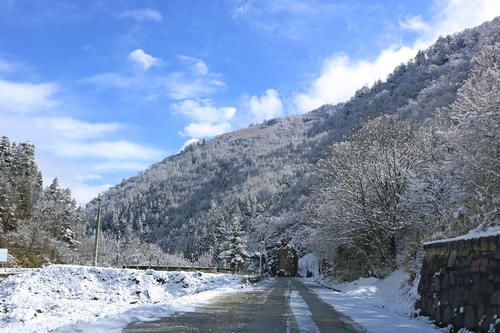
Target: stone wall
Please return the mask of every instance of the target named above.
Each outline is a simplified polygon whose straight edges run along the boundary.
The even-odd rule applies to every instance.
[[[431,317],[437,325],[444,327],[451,325],[457,330],[464,327],[477,332],[500,332],[500,234],[470,239],[453,240],[424,244],[425,256],[421,272],[421,278],[418,288],[420,299],[416,305],[422,315]]]

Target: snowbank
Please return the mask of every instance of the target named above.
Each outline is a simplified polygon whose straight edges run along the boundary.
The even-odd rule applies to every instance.
[[[395,271],[385,279],[363,278],[347,283],[338,283],[322,280],[316,280],[321,284],[340,291],[336,292],[322,288],[313,289],[324,301],[351,318],[371,332],[437,332],[438,330],[423,318],[413,319],[411,317],[417,293],[416,287],[410,288],[402,288],[403,284],[408,278],[407,274],[401,271]],[[312,279],[309,283],[313,284]]]
[[[99,268],[79,266],[55,265],[11,276],[0,282],[0,332],[44,332],[64,325],[90,322],[106,317],[100,321],[104,328],[111,321],[115,328],[121,327],[134,320],[150,320],[183,309],[191,303],[205,300],[220,293],[241,287],[241,277],[227,274],[214,274],[194,272],[171,272],[141,271],[126,269]],[[188,296],[204,291],[216,289],[220,292],[209,292],[194,298]],[[111,316],[123,313],[117,317]],[[173,307],[174,300],[177,307]]]

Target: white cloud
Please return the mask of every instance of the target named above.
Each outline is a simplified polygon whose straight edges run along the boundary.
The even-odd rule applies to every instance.
[[[133,88],[141,90],[146,90],[150,94],[156,96],[166,95],[170,98],[179,100],[190,98],[202,98],[225,87],[225,83],[219,79],[220,75],[209,72],[208,67],[204,61],[194,58],[182,56],[182,59],[189,61],[190,68],[185,72],[172,72],[165,76],[154,76],[145,77],[139,74],[135,76],[125,76],[119,73],[109,72],[101,73],[84,79],[83,82],[104,86],[123,88]],[[138,60],[133,60],[141,69],[146,70],[152,65],[146,61]],[[162,60],[159,58],[155,58],[155,64],[160,64]],[[143,59],[141,54],[137,59]]]
[[[70,158],[77,158],[88,157],[109,159],[116,160],[126,160],[138,161],[140,160],[149,161],[158,159],[164,156],[164,152],[154,148],[143,146],[127,141],[121,140],[117,141],[77,142],[68,141],[53,143],[49,146],[50,151],[57,155]]]
[[[157,11],[149,8],[144,8],[146,9],[142,9],[132,10],[126,11],[121,14],[120,17],[129,18],[133,18],[140,22],[145,21],[154,21],[158,22],[162,21],[163,18],[160,12]]]
[[[136,63],[141,69],[145,71],[149,69],[149,68],[153,66],[158,65],[162,62],[160,58],[156,58],[146,53],[141,49],[136,49],[129,54],[129,59]]]
[[[69,187],[71,191],[72,196],[76,198],[78,204],[83,205],[85,204],[94,198],[99,194],[104,192],[112,186],[111,184],[95,185],[89,185],[82,183],[72,183],[66,184],[65,182],[61,182],[62,187]]]
[[[180,113],[192,120],[196,122],[205,122],[212,123],[216,122],[227,121],[233,118],[236,112],[236,108],[232,107],[222,107],[218,108],[213,106],[211,100],[203,100],[199,101],[193,100],[186,100],[172,105],[172,108],[175,112]]]
[[[406,19],[402,21],[400,21],[400,26],[404,29],[412,31],[421,32],[425,32],[429,31],[430,27],[422,18],[419,14],[416,16],[406,17]]]
[[[192,63],[192,71],[196,74],[201,75],[205,75],[209,74],[209,72],[207,64],[202,60],[197,58],[186,56],[181,55],[179,58],[188,62]]]
[[[184,151],[184,149],[191,145],[196,143],[199,142],[200,142],[200,140],[196,138],[193,138],[189,139],[185,142],[183,146],[179,151],[180,152]]]
[[[84,139],[95,139],[124,128],[125,126],[119,123],[91,123],[67,117],[40,117],[33,119],[34,125],[40,132],[44,132],[51,136],[53,135],[58,138],[63,137],[67,139],[79,140]]]
[[[171,108],[177,113],[179,113],[187,117],[191,121],[179,135],[188,136],[195,138],[210,137],[224,133],[232,129],[229,121],[235,116],[236,108],[232,107],[216,107],[212,105],[212,101],[208,99],[198,101],[196,100],[186,100],[172,105]]]
[[[408,59],[415,55],[415,51],[413,48],[403,47],[398,48],[390,48],[382,51],[376,59],[372,61],[351,61],[349,57],[345,55],[337,55],[325,61],[321,74],[318,78],[313,81],[307,92],[296,95],[295,101],[298,112],[307,112],[319,107],[324,104],[331,103],[336,103],[348,100],[354,93],[358,89],[365,85],[370,85],[378,79],[385,79],[387,75],[404,59]]]
[[[236,7],[233,12],[233,18],[236,18],[240,16],[244,15],[250,10],[250,6],[249,2],[245,2],[241,5]]]
[[[79,204],[83,204],[97,196],[97,194],[105,190],[111,186],[108,184],[100,184],[90,185],[85,183],[86,180],[97,180],[100,175],[89,173],[90,167],[83,163],[77,163],[54,156],[47,155],[46,153],[38,151],[38,146],[35,141],[35,145],[37,149],[36,157],[39,168],[42,172],[43,176],[43,181],[45,185],[49,185],[56,176],[58,178],[62,187],[69,187],[73,196]]]
[[[330,23],[334,20],[358,14],[354,11],[357,6],[348,2],[315,0],[284,0],[260,1],[234,0],[233,11],[233,19],[246,22],[255,28],[262,31],[267,35],[294,40],[301,40],[310,38],[311,34],[317,34],[318,30],[324,28],[325,23]]]
[[[294,99],[296,112],[300,113],[309,111],[328,103],[336,103],[345,101],[351,97],[355,91],[365,85],[371,85],[378,79],[384,80],[389,73],[399,64],[407,61],[416,54],[419,49],[423,49],[429,46],[441,35],[446,35],[472,27],[491,19],[500,14],[500,2],[487,0],[436,0],[434,4],[434,10],[437,14],[426,23],[421,17],[410,18],[401,23],[402,28],[415,30],[419,35],[412,45],[394,45],[382,50],[374,60],[361,60],[355,61],[343,54],[337,54],[325,60],[321,72],[317,78],[312,81],[309,88],[305,92],[297,93]]]
[[[205,62],[201,60],[200,60],[196,62],[194,66],[195,70],[196,73],[200,75],[204,75],[208,74],[208,68]]]
[[[29,139],[35,144],[37,160],[44,175],[50,178],[57,177],[71,184],[71,188],[85,186],[85,182],[91,180],[98,180],[101,172],[127,172],[144,170],[153,162],[162,159],[168,153],[161,150],[126,141],[114,140],[97,140],[101,138],[106,138],[128,127],[120,123],[93,123],[67,117],[31,117],[26,114],[5,114],[0,112],[0,133],[7,136],[13,141],[25,141]]]
[[[103,177],[99,174],[93,173],[88,173],[90,174],[78,175],[77,174],[76,179],[80,181],[91,180],[97,180],[102,178]]]
[[[0,109],[13,112],[27,112],[54,107],[59,103],[54,96],[58,89],[58,85],[51,83],[34,84],[30,83],[18,83],[0,79]]]
[[[207,123],[191,123],[186,126],[181,134],[181,135],[196,138],[211,137],[225,133],[231,130],[231,126],[227,121],[222,123],[215,124]]]
[[[110,160],[112,161],[101,162],[97,163],[92,166],[92,170],[99,172],[111,172],[122,171],[120,172],[127,171],[142,171],[146,169],[151,163],[147,163],[134,161],[126,161]]]
[[[453,33],[476,26],[486,21],[491,20],[500,14],[500,2],[492,0],[435,0],[433,11],[438,14],[429,23],[431,28],[426,34],[422,36],[420,42],[428,44],[432,43],[437,37]]]
[[[191,78],[181,72],[174,72],[165,77],[158,79],[158,83],[167,89],[168,96],[173,99],[179,99],[200,98],[208,95],[216,91],[221,88],[225,87],[224,83],[215,79],[205,77]]]
[[[94,140],[108,135],[126,128],[126,126],[120,123],[111,123],[89,122],[76,119],[69,117],[43,117],[31,116],[28,114],[6,114],[0,112],[0,132],[5,134],[14,140],[19,141],[24,141],[29,139],[38,144],[42,147],[53,142],[77,140]]]
[[[320,14],[322,10],[326,10],[330,7],[328,3],[322,3],[309,0],[305,1],[297,0],[275,0],[267,3],[271,12],[290,12],[295,14],[304,15],[315,15]]]
[[[85,181],[77,178],[61,176],[61,173],[56,175],[60,183],[61,187],[65,188],[69,188],[71,190],[71,194],[75,199],[80,206],[85,204],[97,196],[98,194],[104,192],[112,186],[111,184],[90,185],[83,182]],[[51,183],[54,177],[44,177],[43,181],[46,186]]]
[[[83,80],[84,82],[102,85],[114,86],[122,88],[128,88],[138,83],[138,82],[135,78],[127,77],[117,73],[107,72],[109,73],[103,73],[92,76],[87,78]]]
[[[116,133],[126,128],[124,124],[113,122],[108,123],[84,121],[67,116],[59,116],[62,109],[72,110],[71,106],[65,104],[63,100],[56,99],[55,95],[58,91],[58,85],[50,83],[37,84],[24,82],[20,83],[8,81],[0,79],[0,133],[17,142],[31,140],[36,146],[36,158],[40,169],[43,173],[45,184],[57,176],[64,186],[69,186],[78,201],[86,201],[99,192],[110,186],[105,183],[97,186],[85,184],[89,181],[102,183],[106,181],[99,173],[129,172],[143,170],[151,163],[164,157],[167,153],[161,150],[127,141],[113,139]]]
[[[262,97],[252,96],[249,101],[248,104],[249,111],[253,117],[253,120],[258,122],[269,119],[279,117],[284,115],[283,110],[283,105],[277,91],[273,89],[267,89],[265,95],[261,96]]]

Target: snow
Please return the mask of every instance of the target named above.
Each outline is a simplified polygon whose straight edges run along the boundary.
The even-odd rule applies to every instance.
[[[451,241],[466,240],[480,238],[484,237],[500,235],[500,225],[498,226],[494,226],[487,229],[486,231],[472,230],[466,234],[458,237],[439,240],[427,242],[424,243],[424,245],[428,245],[440,243],[453,242]]]
[[[290,295],[290,307],[298,326],[301,333],[320,333],[319,329],[315,323],[312,318],[312,314],[309,309],[309,308],[303,299],[296,290],[292,290]]]
[[[310,253],[304,256],[298,260],[298,268],[299,272],[302,277],[306,277],[308,275],[306,275],[308,270],[312,272],[313,276],[318,276],[319,274],[319,267],[318,262],[319,262],[317,258],[314,254]]]
[[[351,318],[370,332],[398,333],[403,331],[408,333],[439,332],[431,323],[422,318],[411,318],[416,292],[415,288],[403,290],[400,287],[407,278],[407,274],[399,270],[384,279],[368,278],[362,278],[352,282],[344,283],[336,283],[320,280],[321,284],[341,291],[340,293],[324,288],[312,288],[324,302],[329,304],[337,310]],[[305,279],[306,284],[316,284],[313,280]]]
[[[187,311],[193,308],[194,304],[200,304],[222,293],[242,289],[241,276],[222,274],[191,272],[159,272],[150,270],[144,271],[125,269],[101,268],[81,266],[54,265],[32,270],[11,276],[0,282],[0,332],[44,332],[58,328],[58,332],[80,331],[101,332],[119,331],[128,323],[138,320],[153,320],[180,311]]]
[[[18,274],[24,272],[29,272],[33,270],[32,268],[26,268],[8,267],[4,267],[0,268],[0,276],[10,275],[14,274]]]

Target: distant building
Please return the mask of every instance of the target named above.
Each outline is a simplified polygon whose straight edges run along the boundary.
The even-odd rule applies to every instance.
[[[276,276],[289,277],[294,277],[298,275],[298,256],[296,250],[290,245],[283,242],[273,249],[271,257],[268,262],[271,268],[271,273]]]

